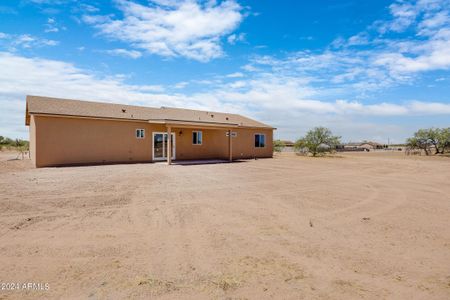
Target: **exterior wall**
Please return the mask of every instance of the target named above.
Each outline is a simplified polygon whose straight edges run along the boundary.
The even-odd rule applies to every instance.
[[[374,146],[370,144],[362,144],[358,147],[362,148],[369,149],[374,149]]]
[[[164,131],[163,126],[153,126],[144,122],[134,122],[69,118],[55,117],[33,116],[35,126],[29,127],[35,127],[36,133],[36,154],[35,165],[38,167],[77,164],[102,163],[129,162],[148,162],[152,160],[152,138],[151,131]],[[139,140],[135,136],[135,129],[145,129],[145,138]]]
[[[32,115],[30,119],[29,132],[29,149],[32,163],[35,165],[36,165],[36,134],[35,117],[33,116]]]
[[[237,129],[233,132],[237,132],[237,137],[233,138],[232,147],[233,157],[234,159],[245,158],[265,158],[273,156],[273,130],[269,129]],[[255,134],[266,134],[265,147],[261,148],[257,148],[254,146],[255,142]]]
[[[228,156],[228,139],[226,136],[226,130],[216,130],[197,128],[199,129],[175,128],[171,130],[176,133],[176,159],[181,160],[208,159],[226,159]],[[193,145],[192,140],[192,131],[202,131],[202,145]]]
[[[153,132],[167,132],[166,125],[151,124],[144,122],[137,122],[59,117],[41,116],[32,116],[30,124],[30,148],[33,161],[37,167],[98,163],[148,162],[152,162],[153,144]],[[175,135],[176,160],[209,159],[229,159],[228,151],[229,147],[225,129],[179,128],[173,127],[172,131]],[[232,138],[233,158],[272,157],[272,130],[234,129],[238,137]],[[254,133],[266,133],[266,146],[262,148],[254,148]],[[202,130],[203,144],[199,145],[192,145],[192,131]],[[145,138],[137,139],[135,135],[136,129],[145,129]]]
[[[196,128],[198,129],[174,128],[171,130],[176,133],[176,159],[181,160],[204,159],[229,159],[229,142],[226,134],[227,130]],[[233,159],[255,158],[272,157],[273,153],[273,130],[247,129],[234,129],[232,131],[237,133],[237,137],[232,138],[232,147]],[[266,145],[262,148],[258,148],[254,147],[255,135],[257,133],[266,134]],[[202,131],[202,145],[192,145],[192,131]]]

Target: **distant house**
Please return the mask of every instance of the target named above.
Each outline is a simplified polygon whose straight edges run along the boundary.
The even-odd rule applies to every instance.
[[[360,143],[346,143],[348,144],[339,145],[337,148],[338,151],[364,151],[364,149],[360,148]]]
[[[286,147],[294,147],[294,143],[295,144],[293,141],[287,140],[281,140],[281,141],[285,146]]]
[[[364,142],[350,143],[342,144],[344,145],[339,145],[337,148],[338,151],[368,151],[376,149],[383,149],[384,147],[383,145],[375,142],[365,141]]]
[[[234,114],[164,107],[158,108],[144,107],[33,96],[27,96],[25,124],[29,126],[30,138],[30,149],[32,160],[36,167],[101,163],[146,162],[165,161],[169,164],[174,160],[225,159],[230,161],[241,158],[254,158],[273,157],[273,127],[240,115]]]
[[[364,142],[359,145],[360,148],[371,150],[376,149],[383,149],[383,145],[375,142]]]
[[[282,152],[293,152],[294,150],[294,144],[296,144],[292,141],[288,140],[281,140],[281,141],[284,145],[283,150],[282,148]]]

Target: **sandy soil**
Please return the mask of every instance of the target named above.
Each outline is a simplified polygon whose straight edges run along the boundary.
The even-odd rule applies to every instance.
[[[144,164],[33,169],[29,161],[10,160],[14,155],[2,153],[0,157],[0,281],[49,283],[48,291],[0,291],[1,299],[62,298],[123,298],[270,299],[450,299],[450,158],[407,157],[397,153],[354,153],[332,158],[308,158],[285,154],[269,159],[227,164],[176,166],[169,167],[164,164]]]

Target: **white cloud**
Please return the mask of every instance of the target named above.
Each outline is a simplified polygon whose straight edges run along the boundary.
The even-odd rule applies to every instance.
[[[28,34],[21,34],[23,35],[11,36],[11,44],[12,48],[20,47],[23,48],[41,47],[44,46],[55,46],[59,44],[59,42],[58,41],[39,38]]]
[[[426,114],[433,115],[441,115],[439,114],[445,115],[450,114],[450,104],[444,103],[428,102],[415,101],[411,102],[409,107],[411,111],[417,114],[422,114],[422,115]]]
[[[411,25],[415,20],[417,16],[417,10],[414,5],[407,2],[399,2],[391,5],[390,8],[391,13],[395,19],[389,24],[388,30],[399,32],[403,31]]]
[[[374,23],[374,27],[382,34],[386,33],[390,31],[395,32],[403,32],[412,26],[415,25],[418,19],[423,19],[419,27],[428,27],[439,26],[439,24],[444,24],[445,20],[443,20],[445,14],[441,11],[449,8],[450,2],[449,0],[418,0],[410,1],[398,0],[389,6],[389,8],[392,18],[387,21],[379,20]]]
[[[260,70],[253,65],[251,64],[247,64],[241,67],[241,68],[246,71],[249,72],[256,72]]]
[[[138,51],[134,50],[120,49],[114,49],[105,51],[107,53],[111,55],[120,56],[128,58],[136,59],[141,57],[142,55],[142,53]]]
[[[186,87],[186,85],[187,87],[189,83],[185,81],[181,82],[180,82],[174,85],[174,88],[177,89],[182,89]]]
[[[45,30],[43,30],[47,33],[55,32],[59,32],[59,28],[57,26],[56,22],[54,18],[48,18],[47,23],[45,25]]]
[[[206,97],[199,99],[182,95],[172,95],[162,93],[164,88],[160,86],[126,84],[123,77],[119,76],[110,77],[104,76],[100,77],[88,70],[79,69],[70,63],[59,61],[37,58],[28,58],[18,55],[4,52],[0,52],[0,99],[0,103],[3,108],[0,112],[0,127],[3,135],[27,137],[24,121],[25,96],[29,94],[80,99],[102,101],[108,102],[113,101],[128,104],[155,106],[172,106],[196,108],[213,108],[219,109],[221,105],[210,102]]]
[[[429,34],[430,30],[437,29],[435,28],[441,27],[448,24],[450,19],[449,16],[448,11],[441,11],[435,14],[430,14],[430,18],[424,18],[418,26],[420,30],[420,34],[424,35],[425,34]]]
[[[238,34],[233,34],[229,36],[228,36],[227,40],[229,44],[233,45],[237,43],[237,42],[241,42],[245,41],[246,35],[245,33],[240,33]]]
[[[369,42],[369,38],[367,34],[365,33],[360,33],[358,34],[353,36],[348,39],[347,44],[348,46],[363,45],[367,45]]]
[[[244,74],[240,72],[237,72],[233,73],[226,75],[227,78],[239,78],[244,77]]]
[[[38,37],[27,34],[22,34],[18,35],[14,34],[6,34],[0,32],[0,46],[7,49],[9,51],[15,51],[20,48],[23,49],[31,49],[43,47],[48,46],[55,46],[59,44],[59,42],[55,40],[51,40]]]
[[[81,11],[82,11],[90,13],[98,12],[99,10],[98,8],[92,5],[84,3],[80,4],[80,6]]]
[[[0,102],[3,108],[0,112],[0,127],[3,135],[26,137],[26,130],[24,123],[25,95],[30,94],[120,103],[151,106],[171,106],[220,111],[234,112],[254,117],[278,127],[281,134],[288,134],[294,128],[300,129],[322,124],[342,129],[339,134],[346,135],[345,123],[351,122],[356,127],[362,116],[375,116],[379,117],[396,116],[450,115],[450,104],[435,102],[415,101],[398,104],[384,102],[375,104],[366,104],[362,102],[345,100],[327,101],[316,100],[321,91],[311,87],[309,79],[289,76],[279,74],[259,73],[251,78],[240,80],[230,84],[217,84],[203,92],[188,94],[166,92],[164,86],[152,85],[132,85],[125,82],[126,76],[101,76],[88,70],[78,68],[72,64],[60,61],[36,58],[28,58],[10,53],[0,52]],[[368,137],[375,136],[375,132],[365,132]],[[185,83],[179,85],[184,87]]]
[[[110,16],[84,16],[83,20],[97,28],[101,34],[112,39],[126,42],[136,48],[155,54],[168,57],[176,57],[181,56],[205,62],[223,55],[221,44],[221,38],[230,33],[239,25],[243,18],[241,6],[233,0],[229,0],[218,3],[211,1],[204,4],[193,1],[151,1],[151,5],[146,6],[127,0],[118,0],[119,8],[124,15],[123,19],[115,19]]]
[[[380,54],[375,61],[375,64],[380,65],[386,65],[391,71],[399,73],[411,73],[425,71],[444,69],[450,68],[450,29],[441,29],[431,37],[428,41],[423,42],[414,43],[409,52],[405,54],[397,52],[388,52]]]
[[[241,81],[235,81],[228,84],[228,87],[232,89],[239,89],[243,88],[247,86],[247,82],[245,81],[239,80]]]
[[[382,20],[375,22],[377,31],[371,26],[365,31],[353,35],[348,38],[338,37],[324,51],[303,51],[287,54],[283,59],[271,56],[256,56],[242,69],[253,72],[259,72],[261,68],[269,72],[278,72],[311,78],[317,85],[322,85],[329,90],[332,85],[354,96],[366,97],[368,92],[380,90],[389,87],[414,82],[424,72],[450,69],[450,0],[420,0],[418,1],[396,1],[390,8],[392,18],[386,21]],[[390,31],[403,32],[401,35],[395,34],[380,36],[379,31],[386,33]]]

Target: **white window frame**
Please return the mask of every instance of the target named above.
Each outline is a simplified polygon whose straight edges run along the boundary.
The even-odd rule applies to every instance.
[[[266,136],[266,134],[262,133],[255,133],[254,137],[253,142],[255,148],[265,148],[267,143]],[[264,136],[264,145],[262,146],[256,146],[255,143],[256,137],[257,135],[262,136]]]
[[[136,128],[135,135],[136,139],[145,139],[145,129],[139,128],[137,130]],[[138,133],[139,131],[139,135]],[[142,132],[142,136],[141,134]]]
[[[202,145],[203,143],[203,135],[202,131],[198,130],[194,130],[193,132],[192,130],[192,145]],[[195,143],[194,142],[193,137],[194,133],[197,133],[197,142],[198,142],[198,134],[200,133],[201,136],[200,143]]]
[[[167,132],[153,132],[152,137],[152,157],[154,161],[165,160],[167,160],[167,149],[165,141],[166,138],[167,140]],[[154,144],[155,136],[160,133],[163,137],[163,145],[162,150],[163,156],[161,157],[156,158],[155,155],[155,149]],[[172,145],[172,159],[175,160],[176,158],[176,134],[171,132],[173,144]]]

